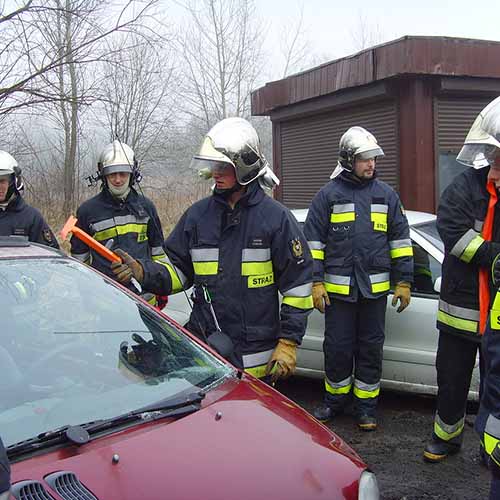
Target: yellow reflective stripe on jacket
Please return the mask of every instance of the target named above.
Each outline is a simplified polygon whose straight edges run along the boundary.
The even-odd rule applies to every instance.
[[[327,292],[340,294],[343,295],[349,295],[350,291],[351,276],[334,275],[330,274],[325,274],[324,279],[324,285]]]
[[[395,240],[389,241],[390,251],[390,255],[392,259],[408,256],[413,256],[413,248],[410,239],[404,239],[400,240]]]
[[[480,234],[476,231],[470,228],[457,242],[453,247],[450,252],[454,256],[467,263],[471,261],[478,249],[484,242],[484,240]]]
[[[263,262],[242,262],[242,276],[261,275],[272,273],[273,271],[272,261],[269,261]]]
[[[271,357],[275,349],[271,349],[269,350],[263,351],[251,354],[247,354],[242,356],[244,371],[252,375],[257,378],[263,378],[266,374],[266,370],[267,364]]]
[[[355,378],[353,392],[355,396],[361,399],[367,399],[374,398],[378,396],[380,392],[380,383],[370,384],[365,383]]]
[[[195,274],[200,275],[216,275],[218,271],[218,261],[214,261],[216,262],[193,262],[193,267]]]
[[[312,295],[311,295],[307,297],[291,297],[285,296],[283,299],[283,303],[299,309],[313,309],[313,302]]]
[[[354,221],[355,219],[355,203],[347,203],[345,204],[339,204],[333,205],[332,210],[330,217],[330,223],[340,223]]]
[[[143,235],[147,234],[147,224],[130,223],[132,224],[128,224],[117,226],[115,226],[105,230],[96,232],[93,236],[97,241],[101,241],[113,238],[114,237],[131,233],[135,233]]]
[[[328,393],[337,395],[342,394],[347,394],[350,392],[352,384],[351,377],[349,377],[337,383],[332,382],[327,378],[325,376],[325,389]]]
[[[464,425],[465,419],[461,418],[457,423],[451,425],[444,423],[437,413],[436,413],[434,421],[434,432],[441,440],[448,441],[460,435],[464,429]]]
[[[390,290],[390,273],[386,272],[387,273],[378,273],[370,275],[371,289],[372,287],[372,293],[379,293]]]
[[[320,241],[308,241],[308,245],[310,249],[313,259],[320,260],[324,260],[324,249],[326,245]]]
[[[157,262],[166,268],[170,276],[171,280],[171,287],[172,285],[171,293],[173,294],[182,291],[184,288],[181,278],[185,280],[185,277],[181,274],[179,277],[179,273],[176,272],[174,266],[170,263],[164,261],[166,260],[162,260]]]
[[[218,272],[219,248],[192,248],[190,251],[193,267],[195,274],[200,275],[216,275]]]
[[[320,260],[324,260],[324,250],[317,250],[311,249],[311,252],[313,259]]]

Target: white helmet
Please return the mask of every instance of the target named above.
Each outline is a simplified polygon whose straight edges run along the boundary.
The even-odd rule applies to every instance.
[[[384,153],[373,134],[359,126],[353,126],[346,131],[342,136],[339,143],[339,160],[337,166],[337,171],[339,166],[345,170],[352,171],[355,159],[358,158],[364,160],[384,156]]]
[[[462,164],[478,169],[488,166],[494,163],[496,155],[500,153],[500,97],[498,97],[491,102],[479,113],[467,135],[463,146],[456,159]]]
[[[98,166],[99,174],[104,177],[113,173],[120,172],[131,173],[131,183],[137,181],[138,169],[137,162],[135,158],[134,152],[128,145],[117,140],[116,140],[104,147],[99,157]]]
[[[232,166],[235,171],[237,182],[241,185],[246,185],[260,177],[270,178],[275,184],[277,179],[272,172],[261,150],[260,143],[256,130],[247,120],[237,117],[224,119],[216,124],[206,135],[198,154],[194,155],[190,167],[198,169],[200,175],[207,178],[211,177],[212,169],[223,164]]]
[[[7,193],[7,200],[10,199],[14,192],[21,194],[24,188],[24,185],[22,180],[21,169],[18,165],[16,160],[8,153],[6,151],[0,150],[0,177],[5,176],[10,176],[10,184],[9,189]]]

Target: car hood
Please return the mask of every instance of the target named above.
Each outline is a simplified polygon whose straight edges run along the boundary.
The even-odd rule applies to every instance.
[[[240,381],[230,381],[208,395],[206,404],[200,411],[175,421],[166,421],[139,425],[98,439],[79,447],[72,445],[18,462],[13,465],[13,482],[28,480],[44,481],[44,477],[57,471],[71,471],[99,500],[158,499],[192,500],[199,497],[208,500],[274,498],[300,499],[315,498],[357,498],[359,476],[366,466],[350,447],[301,408],[272,389],[246,376]],[[57,499],[74,497],[58,496],[44,483],[45,488]]]

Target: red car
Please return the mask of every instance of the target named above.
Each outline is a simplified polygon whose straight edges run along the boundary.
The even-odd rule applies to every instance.
[[[31,500],[67,500],[74,499],[125,500],[264,499],[379,499],[376,477],[350,447],[301,408],[270,387],[231,366],[170,319],[106,277],[55,250],[10,237],[0,240],[0,287],[2,338],[0,349],[0,432],[11,464],[12,498]]]

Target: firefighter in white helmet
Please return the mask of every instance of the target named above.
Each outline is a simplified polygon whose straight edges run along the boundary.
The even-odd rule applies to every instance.
[[[272,173],[262,152],[258,136],[251,124],[242,118],[227,118],[215,125],[207,134],[198,153],[194,156],[192,165],[206,177],[212,177],[215,182],[212,195],[195,203],[184,214],[166,241],[164,246],[171,261],[167,265],[129,259],[126,264],[145,288],[157,293],[174,293],[193,286],[193,308],[188,327],[238,367],[260,378],[271,376],[273,380],[291,375],[295,370],[296,348],[304,336],[307,317],[312,309],[312,259],[301,230],[290,211],[269,196],[261,188],[276,185],[277,179]],[[278,291],[284,297],[280,306]]]
[[[10,154],[5,151],[0,151],[0,236],[22,236],[27,237],[29,241],[39,243],[56,248],[59,248],[57,240],[49,226],[39,211],[25,202],[22,196],[24,186],[20,168],[15,160]]]
[[[492,296],[490,268],[500,250],[500,204],[496,203],[500,181],[500,97],[487,105],[476,118],[457,157],[457,161],[471,168],[456,176],[442,194],[437,213],[437,228],[444,244],[444,257],[437,324],[439,335],[436,363],[438,390],[436,410],[431,438],[424,450],[424,460],[431,462],[439,462],[460,450],[463,438],[468,392],[478,352],[480,353],[480,372],[481,380],[485,372],[480,347]],[[498,416],[498,407],[487,408]],[[480,393],[484,382],[480,380]]]
[[[363,127],[355,126],[346,131],[340,141],[339,161],[330,181],[316,194],[310,206],[304,229],[314,260],[314,277],[313,294],[314,306],[325,315],[325,336],[323,348],[325,359],[325,401],[312,412],[319,420],[326,421],[342,411],[352,396],[360,430],[373,430],[377,428],[376,408],[380,387],[387,296],[392,286],[394,290],[393,306],[400,300],[398,312],[404,310],[410,302],[410,289],[413,276],[412,248],[408,223],[398,196],[390,186],[376,178],[376,160],[384,154],[375,137]]]
[[[135,187],[142,179],[134,151],[126,144],[116,140],[104,147],[99,156],[97,164],[98,170],[94,181],[101,181],[101,192],[83,203],[77,210],[78,226],[98,241],[111,249],[119,247],[136,258],[160,261],[167,259],[163,247],[163,232],[156,208],[152,201],[136,191]],[[88,264],[111,277],[116,278],[108,261],[77,238],[71,238],[71,252],[72,256]],[[153,305],[157,305],[157,298],[152,294],[148,294],[143,297]],[[131,283],[130,288],[136,292],[140,291]]]

